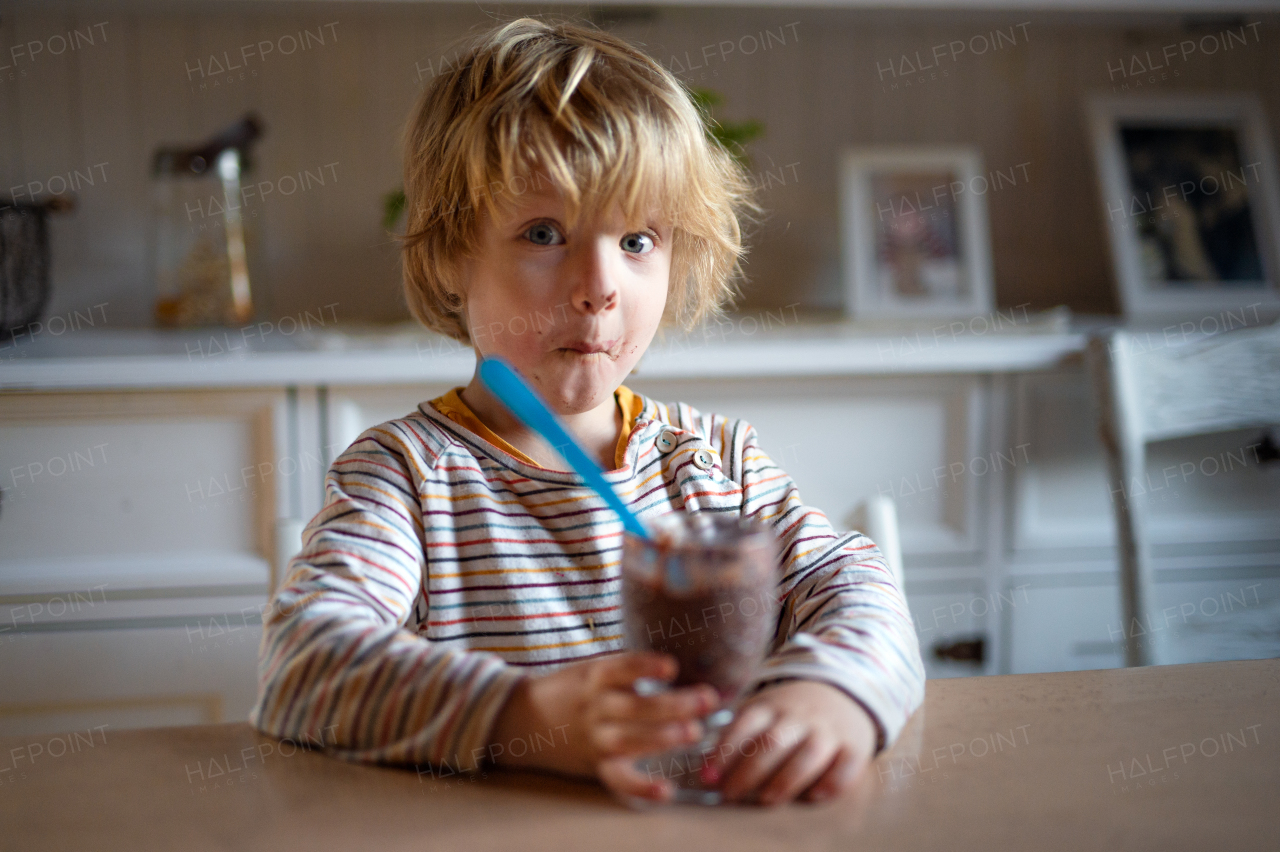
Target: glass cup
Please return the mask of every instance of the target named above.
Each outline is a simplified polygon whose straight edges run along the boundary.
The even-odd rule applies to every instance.
[[[694,684],[710,684],[720,696],[720,706],[703,720],[705,735],[699,742],[637,760],[636,767],[652,779],[667,778],[675,787],[675,801],[717,805],[722,797],[703,773],[714,753],[720,730],[732,720],[736,703],[764,657],[776,627],[778,546],[771,526],[757,519],[708,513],[677,513],[664,516],[650,524],[651,539],[645,540],[628,533],[624,537],[621,571],[625,644],[628,650],[668,653],[680,664],[675,680],[671,684],[647,678],[638,679],[633,689],[643,695]]]

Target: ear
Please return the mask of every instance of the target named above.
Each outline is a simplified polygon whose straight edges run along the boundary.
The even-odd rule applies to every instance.
[[[455,306],[455,310],[461,310],[465,304],[468,285],[472,279],[475,260],[474,253],[471,249],[464,253],[440,265],[440,283],[443,290],[448,294]]]

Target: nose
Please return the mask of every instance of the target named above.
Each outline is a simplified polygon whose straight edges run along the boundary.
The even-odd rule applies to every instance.
[[[582,247],[574,264],[574,284],[571,300],[574,310],[586,316],[595,315],[618,307],[619,293],[610,266],[612,256],[607,239],[600,239]]]

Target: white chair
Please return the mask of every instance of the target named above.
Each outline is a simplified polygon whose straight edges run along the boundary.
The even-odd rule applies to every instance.
[[[1154,612],[1154,573],[1147,531],[1146,504],[1140,484],[1145,481],[1145,447],[1148,442],[1250,427],[1267,427],[1280,422],[1280,323],[1268,326],[1232,331],[1173,346],[1162,334],[1114,331],[1093,336],[1088,344],[1088,359],[1099,412],[1099,430],[1108,458],[1110,489],[1117,525],[1126,666],[1155,665],[1170,662],[1164,638],[1169,631],[1144,628],[1144,616]]]
[[[850,517],[852,527],[868,536],[880,549],[886,560],[898,587],[902,590],[904,579],[900,538],[895,503],[889,495],[879,494],[859,503],[854,509]]]

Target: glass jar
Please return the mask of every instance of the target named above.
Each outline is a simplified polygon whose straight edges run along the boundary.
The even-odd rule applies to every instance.
[[[246,211],[240,176],[247,166],[247,148],[261,130],[252,115],[197,148],[160,148],[153,157],[152,270],[156,292],[155,313],[156,324],[167,327],[188,327],[229,324],[242,325],[251,321],[254,314],[250,285],[250,257],[257,254],[259,211]]]
[[[634,687],[639,694],[651,694],[669,688],[705,683],[716,688],[722,704],[702,722],[707,733],[699,743],[640,759],[635,766],[651,778],[663,777],[674,784],[676,801],[704,804],[719,804],[720,794],[704,780],[703,771],[716,746],[719,731],[732,720],[735,704],[763,661],[776,626],[778,607],[776,597],[779,557],[776,535],[768,524],[753,518],[681,512],[662,517],[651,525],[652,537],[645,540],[629,533],[624,536],[622,566],[624,640],[628,650],[667,653],[676,658],[679,668],[673,684],[641,679]]]

